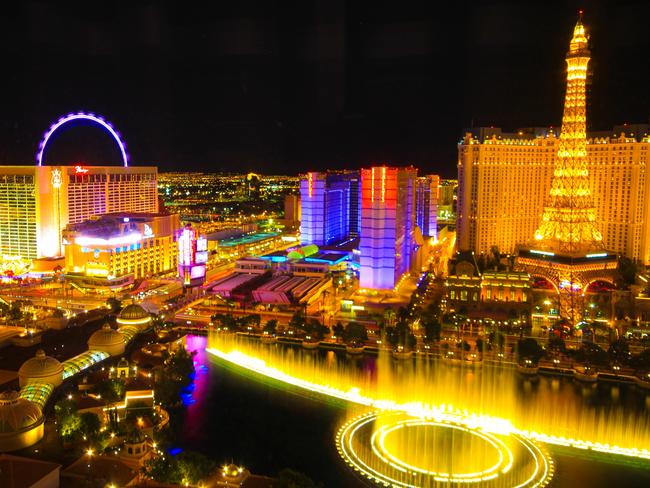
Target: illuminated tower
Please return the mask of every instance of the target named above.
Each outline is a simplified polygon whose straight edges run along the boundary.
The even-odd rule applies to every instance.
[[[566,59],[567,65],[567,85],[561,131],[550,195],[544,209],[541,223],[535,234],[536,240],[562,251],[573,252],[589,249],[602,249],[602,236],[596,226],[596,211],[593,201],[587,167],[586,140],[586,85],[587,67],[590,57],[584,25],[579,20],[574,29],[574,33]]]
[[[539,227],[535,233],[535,241],[532,246],[519,248],[517,263],[526,268],[530,274],[544,277],[557,287],[560,298],[560,309],[562,316],[575,323],[581,319],[583,295],[590,282],[600,279],[611,281],[616,265],[616,255],[603,250],[602,235],[596,225],[596,211],[591,192],[589,173],[587,168],[586,135],[586,85],[587,67],[590,57],[585,29],[580,18],[575,27],[567,55],[567,85],[561,131],[550,192]]]
[[[401,276],[409,271],[416,246],[414,237],[415,221],[415,185],[418,171],[412,167],[394,167],[378,166],[361,170],[361,222],[360,245],[360,284],[362,288],[390,290],[394,288]]]

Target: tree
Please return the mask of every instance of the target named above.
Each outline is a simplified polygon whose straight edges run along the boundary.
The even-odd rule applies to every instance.
[[[348,343],[360,342],[364,342],[368,340],[367,332],[365,326],[355,321],[351,321],[345,326],[344,340]]]
[[[180,402],[180,394],[182,387],[179,383],[170,378],[165,375],[156,381],[154,385],[154,392],[156,400],[161,403],[165,407],[170,407],[176,405]]]
[[[300,330],[304,330],[306,322],[305,316],[302,309],[298,309],[293,315],[288,324],[291,328]]]
[[[333,328],[333,335],[336,337],[337,341],[343,338],[345,334],[345,329],[343,325],[342,325],[340,321],[337,321]]]
[[[302,473],[289,469],[284,469],[279,472],[273,486],[275,488],[316,488],[320,485],[316,485],[309,477]]]
[[[64,314],[63,310],[57,308],[53,311],[52,316],[54,318],[64,318],[65,316],[65,312]]]
[[[20,304],[17,302],[12,302],[10,307],[6,315],[8,320],[13,321],[15,321],[14,322],[19,320],[23,317],[23,313],[21,309]]]
[[[93,440],[97,438],[97,437],[100,432],[101,422],[98,416],[91,412],[83,412],[79,417],[79,431],[84,435]]]
[[[563,353],[567,352],[566,351],[566,346],[564,340],[560,337],[554,335],[549,339],[548,344],[548,348],[552,351]]]
[[[625,287],[634,284],[637,272],[637,266],[633,260],[627,257],[623,256],[619,258],[617,270],[621,284]]]
[[[211,316],[211,322],[217,322],[223,328],[228,330],[233,331],[237,328],[238,323],[235,319],[232,314],[228,313],[229,314],[215,314]]]
[[[608,353],[612,361],[619,363],[625,363],[630,362],[631,356],[628,343],[625,339],[621,338],[611,343],[609,348]]]
[[[80,425],[80,417],[77,412],[76,403],[71,400],[65,399],[55,403],[55,415],[60,435],[65,439],[72,437],[79,429]]]
[[[208,478],[216,467],[216,463],[214,461],[200,453],[191,451],[184,451],[176,456],[176,462],[182,478],[185,482],[192,484],[196,484]]]
[[[393,347],[397,346],[401,346],[408,349],[413,349],[417,343],[417,339],[415,337],[412,333],[410,327],[404,322],[399,322],[396,326],[387,330],[388,340]]]
[[[319,320],[313,318],[309,320],[305,326],[305,332],[313,338],[319,341],[323,339],[324,335],[330,330],[322,324]]]
[[[440,339],[442,327],[438,320],[429,318],[423,323],[425,334],[425,341],[430,343],[433,342],[438,342]]]
[[[122,380],[114,379],[108,379],[101,382],[95,386],[94,391],[95,393],[100,395],[107,403],[109,407],[107,413],[111,429],[116,430],[118,429],[117,413],[117,409],[112,407],[115,403],[121,400],[125,396],[126,386]]]
[[[122,308],[122,304],[120,300],[114,297],[110,297],[106,300],[106,304],[109,308],[112,313],[116,313]]]
[[[185,348],[181,348],[170,357],[166,362],[168,376],[179,383],[183,386],[188,386],[191,382],[191,376],[195,371],[193,360],[192,356],[187,352]]]
[[[182,477],[178,464],[174,458],[170,458],[167,456],[157,456],[146,461],[140,470],[144,477],[160,482],[173,484],[176,483],[181,483]]]
[[[270,335],[274,335],[276,333],[278,322],[276,319],[271,319],[266,322],[263,331]]]
[[[517,356],[520,361],[525,359],[529,359],[535,363],[537,363],[542,356],[544,352],[543,348],[539,345],[535,339],[530,338],[526,338],[518,341],[517,350]]]

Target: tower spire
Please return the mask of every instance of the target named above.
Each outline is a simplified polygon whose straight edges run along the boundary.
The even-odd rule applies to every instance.
[[[535,238],[542,246],[563,252],[579,252],[586,249],[602,249],[602,236],[596,225],[596,212],[591,192],[586,157],[586,86],[587,66],[590,59],[587,36],[581,13],[575,26],[566,57],[567,67],[567,84],[561,132],[550,193],[544,208],[541,224],[535,234]]]

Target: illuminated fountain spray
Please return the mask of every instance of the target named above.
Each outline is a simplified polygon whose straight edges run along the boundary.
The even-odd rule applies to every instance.
[[[250,373],[282,388],[339,400],[348,405],[350,414],[337,436],[337,445],[341,455],[353,468],[376,481],[394,486],[436,486],[441,483],[481,483],[485,486],[542,486],[550,477],[554,469],[542,445],[549,444],[650,459],[650,419],[646,410],[632,414],[621,404],[593,405],[590,396],[596,393],[577,384],[562,385],[555,380],[532,383],[519,378],[515,370],[505,365],[453,365],[447,360],[395,361],[388,355],[356,362],[329,352],[324,355],[280,345],[266,345],[230,334],[214,334],[209,340],[208,352],[225,364]]]

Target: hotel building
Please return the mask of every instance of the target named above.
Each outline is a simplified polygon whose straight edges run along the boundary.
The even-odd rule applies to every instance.
[[[81,223],[69,224],[63,232],[66,278],[84,288],[120,288],[130,285],[137,279],[157,274],[175,271],[177,263],[178,249],[175,239],[175,234],[180,227],[179,216],[174,214],[121,212],[112,214],[106,214]]]
[[[438,175],[426,175],[428,176],[418,177],[416,181],[416,224],[420,229],[424,237],[437,237],[437,213],[440,179]]]
[[[63,255],[61,232],[67,225],[79,223],[97,215],[118,212],[158,212],[157,185],[157,168],[151,167],[12,166],[0,166],[0,254],[3,259],[21,259],[29,261],[39,258],[55,258]]]
[[[315,244],[320,246],[335,244],[348,238],[358,236],[360,223],[359,176],[358,171],[344,171],[342,172],[311,172],[301,177],[300,185],[301,219],[301,243],[306,244]]]
[[[530,129],[511,134],[502,133],[500,129],[479,128],[467,133],[458,147],[458,250],[472,250],[477,254],[489,252],[492,246],[497,246],[502,253],[513,253],[518,245],[530,241],[541,221],[544,205],[550,190],[558,147],[557,130],[541,129]],[[587,164],[597,217],[596,221],[603,237],[604,248],[640,261],[646,264],[650,263],[650,178],[645,174],[650,155],[650,137],[639,130],[632,134],[627,127],[616,127],[609,134],[593,133],[587,135]]]
[[[393,289],[401,276],[409,271],[412,257],[416,246],[414,233],[416,224],[415,219],[417,169],[413,167],[394,167],[379,166],[361,170],[361,224],[360,247],[360,287],[372,289]]]

